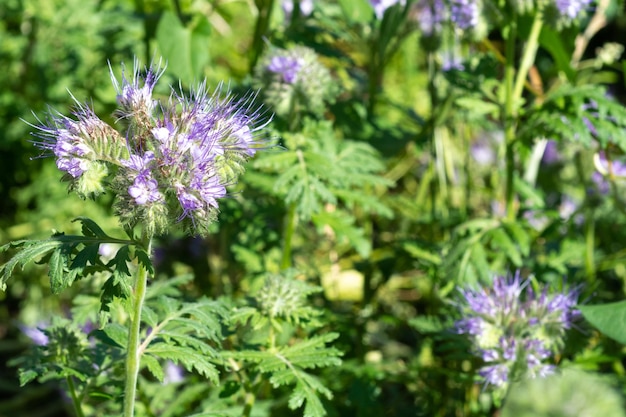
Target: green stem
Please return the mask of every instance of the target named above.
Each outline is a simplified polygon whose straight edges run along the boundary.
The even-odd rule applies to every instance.
[[[585,268],[587,277],[589,282],[593,282],[596,273],[595,266],[594,254],[595,244],[595,221],[593,217],[593,211],[590,209],[587,216],[585,228]]]
[[[140,366],[140,352],[139,348],[140,342],[140,329],[142,309],[147,288],[148,271],[143,265],[139,264],[134,289],[131,308],[132,309],[129,328],[127,353],[125,391],[123,414],[124,417],[133,417],[137,386],[138,375]],[[146,251],[150,255],[152,242],[151,238],[147,238]]]
[[[284,238],[283,251],[281,263],[281,269],[285,270],[291,267],[292,263],[291,259],[293,235],[294,235],[296,224],[296,203],[291,203],[289,206],[286,219],[286,226]]]
[[[258,11],[258,17],[256,21],[252,47],[251,49],[252,53],[250,64],[250,72],[251,74],[261,54],[264,39],[269,29],[271,14],[273,7],[274,0],[257,0],[255,1]]]
[[[540,7],[536,12],[533,21],[529,36],[524,47],[524,53],[522,57],[515,82],[515,86],[513,91],[514,105],[516,111],[529,71],[535,60],[539,44],[539,37],[543,24],[543,12]]]
[[[505,104],[504,108],[503,121],[505,133],[505,161],[506,167],[505,176],[504,197],[506,212],[509,219],[514,220],[516,216],[514,185],[514,150],[513,148],[515,140],[515,118],[516,112],[514,95],[513,97],[515,72],[515,45],[517,34],[517,25],[516,16],[512,15],[512,20],[508,28],[505,50]]]
[[[539,38],[543,24],[543,11],[539,8],[535,14],[531,28],[517,72],[515,68],[515,44],[517,36],[517,23],[515,14],[512,18],[506,42],[505,56],[506,60],[505,75],[505,110],[504,114],[506,175],[505,184],[505,203],[507,218],[511,220],[515,220],[517,212],[516,196],[514,191],[515,161],[514,146],[516,139],[516,127],[521,105],[521,98],[528,73],[535,60],[539,44]]]
[[[77,417],[84,417],[80,402],[76,394],[76,390],[75,385],[73,380],[70,376],[66,376],[66,381],[68,385],[70,394],[75,412]]]

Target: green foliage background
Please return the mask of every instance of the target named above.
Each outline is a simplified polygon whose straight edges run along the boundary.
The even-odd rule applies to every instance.
[[[626,285],[626,216],[623,179],[613,179],[608,195],[592,191],[593,154],[600,148],[621,158],[626,151],[623,59],[611,66],[593,66],[595,52],[588,47],[588,67],[570,65],[575,31],[544,31],[537,66],[547,89],[540,102],[526,107],[521,119],[517,149],[520,161],[530,161],[538,132],[557,141],[563,159],[525,176],[522,167],[514,182],[521,204],[516,219],[503,218],[494,207],[503,169],[497,158],[491,166],[480,165],[470,154],[478,140],[489,140],[498,120],[498,82],[497,39],[469,61],[464,72],[450,72],[429,83],[429,56],[413,27],[397,27],[391,17],[371,29],[372,13],[366,1],[323,1],[314,18],[285,22],[278,2],[206,0],[3,0],[0,12],[0,243],[50,235],[56,229],[76,234],[82,225],[69,221],[82,215],[96,220],[108,231],[119,227],[111,216],[111,196],[85,201],[68,194],[52,158],[41,158],[30,142],[31,125],[50,106],[67,115],[72,104],[67,89],[81,102],[90,100],[99,116],[111,115],[116,94],[110,82],[108,61],[116,74],[119,62],[168,62],[158,95],[168,96],[167,82],[186,88],[205,77],[211,87],[223,82],[242,93],[252,85],[253,68],[267,42],[283,47],[295,43],[314,48],[333,75],[340,95],[321,117],[307,119],[299,132],[289,132],[289,121],[277,117],[272,125],[278,146],[257,155],[230,199],[222,200],[220,218],[211,237],[204,240],[171,236],[158,241],[156,283],[180,276],[179,289],[154,295],[152,324],[174,317],[184,328],[176,338],[200,331],[184,320],[187,313],[201,314],[209,298],[219,299],[220,308],[238,306],[241,316],[231,317],[230,329],[204,329],[255,346],[264,315],[250,295],[260,292],[266,275],[290,266],[323,291],[306,294],[320,316],[299,315],[305,324],[285,321],[278,349],[304,370],[313,366],[290,341],[303,339],[328,357],[328,367],[291,381],[275,358],[251,349],[228,352],[233,358],[249,364],[256,375],[273,372],[273,379],[260,387],[255,415],[289,416],[289,406],[305,404],[306,415],[319,415],[324,407],[330,416],[491,416],[496,405],[474,380],[480,363],[470,352],[467,341],[452,332],[459,286],[488,282],[494,274],[520,269],[553,288],[584,283],[581,301],[594,304],[624,300]],[[45,268],[28,264],[12,278],[0,305],[0,415],[67,416],[69,408],[52,381],[20,388],[17,371],[7,363],[29,346],[19,325],[33,326],[69,314],[72,300],[74,318],[100,301],[88,295],[97,286],[84,280],[55,298]],[[218,373],[208,359],[191,360],[175,351],[159,351],[156,345],[150,357],[180,361],[189,368],[188,385],[159,385],[164,372],[155,358],[143,376],[145,410],[160,409],[163,415],[182,416],[220,404],[224,413],[235,410],[239,393],[235,374]],[[560,363],[606,374],[624,390],[623,346],[583,324],[583,331],[572,331]],[[273,16],[262,36],[255,36],[258,12],[273,4]],[[625,33],[618,2],[611,8],[617,34],[602,34],[615,42]],[[567,219],[558,210],[568,197],[580,203]],[[589,309],[589,321],[601,328],[607,314]],[[595,136],[586,129],[582,117],[597,121]],[[385,48],[372,53],[372,29]],[[196,374],[205,374],[221,386],[205,384]],[[290,241],[290,261],[284,255],[286,235]],[[99,334],[100,339],[115,342],[116,334]],[[610,88],[617,100],[606,99],[604,88]],[[580,107],[592,102],[604,112]],[[169,297],[175,295],[189,302],[183,306]],[[259,328],[245,328],[251,316]],[[160,404],[164,398],[177,399],[171,405]],[[618,330],[606,333],[620,341]]]

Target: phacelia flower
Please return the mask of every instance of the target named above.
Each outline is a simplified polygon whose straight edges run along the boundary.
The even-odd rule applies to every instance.
[[[65,179],[71,182],[71,188],[75,190],[82,196],[98,195],[104,191],[103,179],[108,175],[107,167],[101,161],[112,159],[119,159],[127,153],[123,137],[114,129],[96,116],[91,108],[76,101],[73,112],[74,120],[50,109],[44,122],[38,119],[39,125],[32,125],[38,130],[32,134],[40,140],[34,141],[34,145],[45,152],[42,156],[46,156],[46,152],[50,152],[55,156],[57,168],[66,174]]]
[[[584,10],[591,4],[592,0],[554,0],[554,5],[558,11],[561,16],[567,19],[572,20],[576,19],[580,13]]]
[[[416,5],[419,15],[417,22],[423,35],[429,37],[439,34],[442,30],[444,23],[448,20],[449,12],[449,8],[444,0],[419,0]]]
[[[283,56],[275,56],[271,58],[270,62],[267,66],[267,70],[268,70],[274,73],[281,74],[285,83],[292,84],[297,81],[298,72],[301,68],[303,63],[302,60],[295,57]]]
[[[478,26],[480,15],[480,6],[477,0],[452,0],[450,4],[450,19],[455,26],[461,30],[465,30]]]
[[[406,4],[406,0],[369,0],[374,10],[376,16],[379,20],[383,18],[385,11],[389,8],[398,4],[403,6]]]
[[[470,336],[477,354],[483,359],[485,364],[479,371],[486,384],[502,387],[522,377],[542,377],[552,373],[554,369],[552,365],[545,363],[562,344],[565,332],[580,315],[575,308],[578,296],[577,290],[562,293],[548,294],[545,288],[539,295],[533,291],[529,280],[521,280],[518,272],[513,278],[496,277],[491,287],[462,290],[463,303],[458,304],[464,317],[456,323],[456,331]]]
[[[181,222],[184,228],[195,234],[206,232],[208,226],[216,217],[219,199],[225,197],[227,185],[234,183],[243,171],[243,163],[256,153],[259,143],[259,112],[252,107],[253,96],[236,99],[219,88],[211,95],[203,82],[188,95],[172,92],[167,102],[153,98],[154,87],[164,70],[151,67],[142,72],[136,62],[131,78],[123,73],[121,83],[112,75],[119,107],[116,113],[121,133],[98,118],[88,106],[78,104],[74,119],[53,113],[38,128],[37,136],[42,139],[35,145],[54,154],[58,166],[75,185],[75,189],[82,194],[104,191],[104,185],[109,186],[116,196],[115,209],[123,224],[131,226],[141,223],[149,234],[163,233],[172,224]]]
[[[277,115],[288,118],[294,117],[296,112],[307,112],[321,117],[326,108],[326,104],[334,100],[336,93],[336,86],[327,68],[321,64],[316,53],[312,49],[301,46],[297,46],[289,49],[272,48],[260,59],[255,68],[254,87],[259,89],[264,100]]]
[[[40,329],[48,327],[46,326],[48,325],[43,323],[35,327],[32,327],[24,325],[21,325],[20,328],[25,335],[37,346],[44,346],[48,344],[49,340],[48,336]]]

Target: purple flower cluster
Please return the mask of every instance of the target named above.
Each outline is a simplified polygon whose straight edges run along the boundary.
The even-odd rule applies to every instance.
[[[477,352],[486,364],[478,371],[487,383],[501,388],[509,382],[522,376],[541,377],[551,373],[555,367],[544,363],[562,343],[565,330],[570,328],[579,314],[574,308],[577,303],[578,290],[550,295],[545,290],[538,294],[533,291],[528,280],[521,280],[518,272],[513,278],[496,277],[491,287],[463,290],[463,302],[460,307],[464,317],[456,323],[457,332],[470,335]]]
[[[452,0],[450,4],[450,19],[459,29],[466,30],[474,27],[479,24],[480,10],[477,0]]]
[[[561,16],[567,19],[572,20],[576,19],[581,12],[591,4],[592,0],[554,0],[554,5],[557,10]]]
[[[597,191],[601,194],[608,194],[611,187],[609,183],[617,178],[626,178],[626,164],[619,160],[609,160],[604,152],[599,152],[594,157],[594,163],[596,170],[592,175],[592,180],[596,187]]]
[[[73,113],[75,120],[54,112],[50,112],[46,121],[34,127],[39,130],[34,135],[42,139],[34,144],[41,149],[52,152],[56,158],[56,164],[60,171],[65,172],[75,179],[80,178],[105,151],[103,148],[106,142],[113,140],[121,141],[119,135],[108,125],[97,117],[91,108],[76,102],[76,108]]]
[[[150,233],[162,233],[173,221],[190,220],[192,231],[205,231],[208,224],[214,220],[218,206],[217,200],[226,195],[226,186],[234,182],[243,169],[241,164],[256,153],[259,114],[250,107],[251,96],[237,101],[228,94],[222,95],[220,87],[214,94],[209,94],[204,83],[193,89],[189,96],[173,92],[166,104],[153,98],[153,90],[164,70],[150,66],[143,74],[137,62],[130,78],[123,73],[121,83],[111,74],[119,107],[115,114],[126,130],[121,134],[97,117],[91,109],[79,104],[73,120],[54,113],[42,126],[36,126],[42,139],[36,146],[54,153],[59,169],[68,173],[72,178],[87,183],[76,190],[103,189],[102,182],[108,174],[108,167],[116,167],[117,174],[109,184],[117,195],[116,210],[123,223],[131,225],[142,223]]]
[[[292,56],[283,56],[280,55],[272,57],[267,67],[268,71],[281,75],[284,82],[288,84],[293,84],[297,81],[299,72],[303,64],[302,60]]]
[[[444,0],[419,0],[417,3],[417,8],[419,11],[419,15],[418,24],[423,35],[428,36],[432,36],[441,32],[443,25],[447,19],[447,14],[448,8]]]

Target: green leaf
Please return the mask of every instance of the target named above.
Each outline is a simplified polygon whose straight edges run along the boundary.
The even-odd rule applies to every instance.
[[[9,261],[0,267],[0,289],[4,291],[6,288],[6,283],[9,279],[14,269],[18,266],[22,268],[27,264],[41,258],[60,247],[62,243],[57,240],[49,239],[51,240],[35,241],[23,240],[10,243],[0,247],[0,252],[4,252],[11,248],[15,248],[20,249]]]
[[[87,237],[110,238],[100,227],[96,222],[86,217],[78,217],[72,221],[77,221],[81,222],[82,226],[81,230],[83,235]]]
[[[597,305],[587,305],[578,307],[585,319],[601,332],[622,344],[626,346],[626,301]]]
[[[208,47],[211,30],[211,26],[203,15],[196,21],[192,22],[191,27],[185,27],[175,14],[169,11],[164,11],[156,28],[156,40],[162,54],[167,61],[168,69],[185,83],[190,84],[200,79],[204,68],[208,63],[210,57]]]
[[[147,354],[143,354],[141,358],[141,363],[147,367],[150,372],[159,382],[163,382],[164,378],[164,372],[163,368],[155,357]]]
[[[561,32],[558,31],[545,25],[542,28],[539,38],[539,44],[551,54],[557,66],[557,68],[565,74],[570,82],[571,82],[575,79],[576,73],[571,65],[572,50],[566,50],[565,46],[562,40]]]
[[[371,252],[371,242],[365,235],[363,229],[355,226],[355,219],[351,216],[345,213],[337,211],[332,212],[322,211],[312,216],[312,220],[320,230],[325,226],[330,226],[336,234],[336,237],[340,244],[343,239],[358,252],[361,257],[367,258]]]
[[[188,371],[196,370],[196,371],[216,384],[219,384],[219,375],[215,366],[211,363],[210,358],[203,354],[196,351],[195,349],[183,346],[177,346],[161,342],[157,342],[150,345],[145,352],[163,359],[168,359],[180,364],[185,367]]]
[[[347,21],[351,23],[357,24],[362,23],[366,23],[372,20],[374,13],[373,9],[371,5],[368,1],[364,0],[339,0],[339,4]]]

